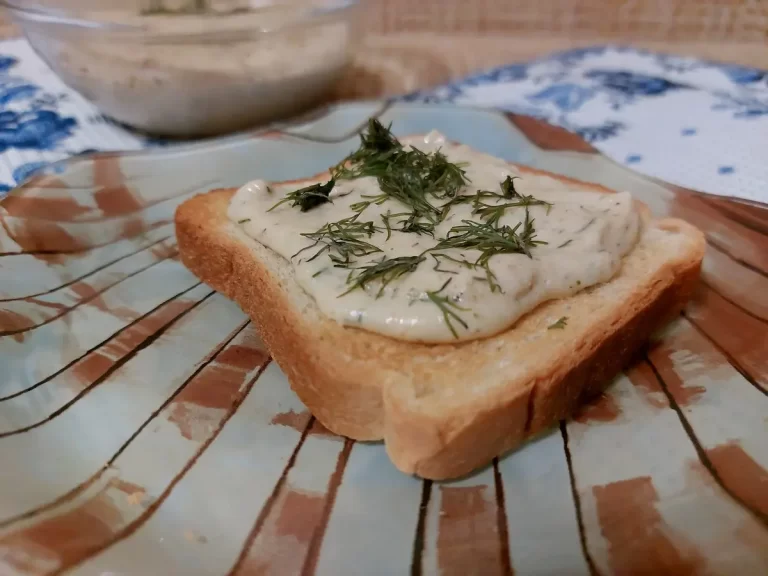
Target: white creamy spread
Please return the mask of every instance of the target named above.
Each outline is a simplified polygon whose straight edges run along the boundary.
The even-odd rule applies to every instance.
[[[371,177],[337,181],[327,201],[305,212],[287,202],[269,211],[284,195],[297,189],[296,185],[271,185],[259,180],[246,184],[232,197],[227,216],[242,227],[246,234],[291,262],[297,282],[315,301],[323,313],[334,320],[399,339],[424,342],[447,342],[473,339],[501,332],[544,301],[568,296],[590,286],[610,280],[619,270],[623,258],[636,244],[642,222],[628,193],[607,194],[569,190],[558,181],[542,176],[527,176],[514,180],[516,191],[548,203],[527,207],[537,241],[546,242],[532,247],[529,255],[518,253],[493,255],[487,263],[495,282],[489,282],[485,269],[464,265],[458,261],[474,263],[481,254],[480,250],[451,248],[438,250],[439,265],[428,251],[463,221],[482,222],[470,203],[454,205],[444,220],[435,226],[434,237],[392,230],[386,231],[381,215],[408,212],[407,206],[391,198],[380,204],[372,203],[357,217],[359,222],[373,221],[377,231],[364,240],[382,251],[357,258],[353,266],[363,266],[388,258],[425,255],[425,259],[414,270],[395,279],[382,290],[380,281],[349,291],[350,268],[334,267],[326,252],[311,260],[318,247],[301,233],[313,233],[325,225],[355,215],[350,206],[382,193],[377,180]],[[411,144],[428,153],[440,149],[450,162],[462,164],[469,182],[461,193],[472,194],[479,190],[497,191],[507,176],[517,177],[513,165],[463,145],[447,143],[441,135],[434,132],[425,137],[400,140],[405,147]],[[497,225],[525,226],[526,207],[506,208]],[[492,197],[487,204],[502,204],[510,201]]]

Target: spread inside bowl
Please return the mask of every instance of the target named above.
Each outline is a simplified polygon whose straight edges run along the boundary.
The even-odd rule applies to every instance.
[[[35,47],[66,82],[96,104],[105,113],[121,122],[151,133],[169,136],[207,136],[242,129],[293,114],[315,103],[334,88],[350,58],[354,33],[350,17],[331,14],[315,18],[304,2],[243,12],[194,14],[178,13],[141,13],[136,10],[100,10],[80,14],[87,20],[106,25],[123,25],[79,38],[76,34],[51,35],[47,29],[28,28],[26,33]]]

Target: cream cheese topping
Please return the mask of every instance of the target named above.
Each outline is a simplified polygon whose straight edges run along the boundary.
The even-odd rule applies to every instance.
[[[530,249],[531,258],[525,254],[496,254],[487,262],[494,279],[491,283],[485,269],[461,264],[462,260],[473,264],[481,254],[478,250],[452,248],[429,252],[462,221],[482,222],[469,203],[456,204],[434,230],[434,237],[385,229],[381,215],[405,212],[409,209],[395,199],[369,204],[358,218],[359,222],[372,221],[377,230],[365,241],[382,251],[357,258],[352,267],[375,263],[384,258],[424,255],[425,259],[411,272],[403,275],[382,288],[378,281],[349,292],[350,268],[335,267],[326,252],[314,258],[313,240],[301,235],[355,214],[351,206],[381,193],[377,179],[370,177],[337,181],[329,196],[330,201],[303,212],[287,203],[269,210],[296,186],[253,181],[240,188],[231,200],[227,216],[249,236],[283,257],[293,266],[297,283],[314,299],[323,314],[339,322],[403,340],[426,342],[453,342],[493,335],[513,325],[521,316],[547,300],[569,296],[587,287],[610,280],[619,270],[623,258],[636,244],[642,222],[628,193],[605,194],[566,189],[561,182],[545,176],[525,176],[514,181],[517,192],[549,203],[527,207],[539,244]],[[413,145],[427,154],[439,149],[451,163],[462,163],[469,182],[462,193],[472,194],[479,190],[499,191],[499,184],[509,176],[517,177],[514,165],[459,144],[448,143],[442,135],[433,131],[425,137],[400,139],[403,146]],[[498,225],[525,225],[526,207],[505,209]],[[501,199],[490,199],[487,204],[504,203]]]

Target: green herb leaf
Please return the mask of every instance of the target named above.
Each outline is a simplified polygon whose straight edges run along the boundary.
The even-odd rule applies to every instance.
[[[361,135],[361,147],[330,170],[334,179],[354,179],[364,177],[376,177],[383,194],[388,198],[399,201],[411,210],[410,217],[400,231],[422,234],[433,230],[428,224],[433,224],[442,220],[444,209],[434,205],[433,199],[453,198],[468,181],[461,165],[449,162],[446,156],[439,151],[428,154],[412,146],[407,149],[394,137],[389,129],[384,127],[375,119],[370,119],[367,131]]]
[[[566,326],[568,317],[562,317],[559,319],[554,323],[549,326],[548,325],[548,330],[559,329],[564,329]]]
[[[319,183],[313,184],[289,193],[280,201],[269,209],[268,213],[285,203],[290,202],[292,207],[298,206],[303,213],[321,204],[326,203],[331,201],[329,195],[335,185],[335,180],[332,179],[325,183]]]
[[[498,283],[497,278],[490,268],[489,262],[487,260],[482,266],[484,269],[486,274],[485,278],[488,283],[492,293],[497,291],[502,292],[501,287]]]
[[[502,191],[502,195],[506,198],[510,198],[521,197],[514,187],[514,180],[516,177],[507,176],[505,180],[499,185]]]
[[[473,249],[482,252],[475,263],[481,266],[487,264],[491,257],[497,254],[505,254],[520,253],[532,257],[529,249],[544,242],[535,240],[534,221],[529,218],[529,214],[526,209],[526,218],[520,231],[521,223],[513,227],[505,225],[499,226],[489,223],[481,223],[468,220],[463,220],[461,225],[455,226],[450,230],[445,238],[440,240],[433,250],[443,250],[452,248],[463,249]]]
[[[478,200],[473,203],[473,213],[478,215],[488,223],[493,225],[498,224],[501,219],[504,215],[507,209],[518,207],[526,207],[537,205],[544,205],[551,206],[548,202],[536,199],[530,196],[520,197],[520,200],[513,202],[498,204],[488,204]]]
[[[354,259],[382,251],[376,246],[362,239],[369,238],[379,230],[372,221],[364,222],[357,222],[358,214],[336,222],[329,223],[312,233],[301,234],[315,243],[302,249],[290,257],[293,258],[305,251],[320,245],[320,249],[306,261],[312,261],[325,252],[329,253],[329,257],[336,267],[347,267]]]
[[[442,269],[440,267],[441,263],[441,259],[457,264],[460,266],[468,268],[475,268],[477,265],[467,260],[455,258],[447,254],[441,253],[432,253],[431,256],[435,261],[435,265],[432,270],[448,273],[455,274],[458,272]]]
[[[351,287],[339,296],[343,296],[359,288],[364,289],[370,284],[374,282],[380,282],[380,288],[376,294],[376,298],[380,297],[386,288],[390,283],[406,274],[413,272],[421,262],[425,261],[425,256],[406,256],[408,257],[384,258],[380,261],[353,268],[347,280]]]
[[[380,194],[375,196],[371,196],[361,195],[362,201],[355,203],[350,205],[350,209],[358,214],[362,212],[366,209],[372,204],[379,205],[383,204],[389,197],[385,194]]]
[[[431,257],[436,261],[433,270],[440,272],[452,274],[457,274],[457,272],[439,267],[442,265],[441,259],[454,263],[460,266],[472,269],[478,268],[482,268],[485,273],[484,277],[474,277],[480,281],[487,282],[492,292],[501,291],[501,287],[498,283],[496,275],[491,270],[488,262],[481,264],[473,263],[465,259],[456,258],[444,253],[431,253]]]
[[[460,307],[454,300],[447,296],[441,295],[453,279],[449,278],[437,291],[427,291],[426,294],[429,300],[437,306],[441,311],[446,324],[450,330],[454,338],[458,339],[458,334],[453,324],[454,321],[459,323],[465,330],[468,329],[468,324],[457,314],[456,310],[461,311],[468,311],[468,309]]]
[[[387,233],[385,241],[388,241],[391,237],[392,228],[391,230],[390,218],[393,216],[388,210],[387,213],[381,215],[382,221],[384,222]]]
[[[412,214],[408,218],[400,222],[401,226],[398,230],[407,233],[413,233],[419,235],[427,235],[434,237],[435,223],[421,221],[416,215]]]
[[[374,153],[381,153],[401,148],[401,144],[394,136],[391,131],[391,124],[386,128],[375,118],[370,118],[368,122],[368,130],[360,135],[361,141],[361,150],[365,152]]]

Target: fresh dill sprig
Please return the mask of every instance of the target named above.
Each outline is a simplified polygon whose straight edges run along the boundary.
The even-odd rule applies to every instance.
[[[481,264],[471,262],[463,258],[456,258],[444,253],[431,253],[430,256],[436,261],[433,270],[440,272],[452,274],[459,274],[455,271],[441,268],[441,258],[454,263],[460,266],[472,269],[482,268],[485,274],[485,277],[478,277],[477,279],[488,283],[492,292],[501,291],[501,287],[498,283],[496,275],[492,272],[488,261]]]
[[[463,220],[461,225],[455,226],[449,231],[446,237],[440,240],[433,250],[443,250],[452,248],[463,249],[473,249],[482,252],[475,263],[484,266],[492,256],[499,254],[521,253],[531,257],[530,249],[545,242],[535,240],[535,228],[527,210],[524,222],[511,227],[507,225],[499,226],[488,223],[480,223],[469,220]]]
[[[523,224],[523,229],[520,235],[524,249],[528,250],[525,254],[530,258],[532,257],[530,253],[529,249],[537,245],[544,245],[549,244],[545,241],[541,241],[535,240],[536,233],[535,232],[534,223],[535,219],[531,219],[529,210],[526,207],[525,214],[525,218]]]
[[[451,171],[441,164],[449,163],[442,154],[429,155],[417,149],[401,150],[387,165],[382,173],[376,174],[363,166],[363,175],[376,175],[381,191],[389,197],[400,202],[409,208],[414,216],[414,220],[424,218],[432,222],[438,221],[442,211],[433,204],[432,198],[438,198],[455,193],[460,185],[445,175]]]
[[[361,147],[330,170],[334,179],[354,179],[364,177],[376,177],[383,194],[402,203],[411,209],[412,217],[406,231],[423,233],[422,219],[434,224],[442,219],[443,209],[435,206],[432,199],[454,198],[468,181],[462,165],[450,162],[440,150],[428,154],[412,146],[407,149],[378,120],[371,118],[366,132],[361,135]]]
[[[501,287],[498,283],[496,276],[491,269],[489,261],[486,261],[481,265],[485,272],[485,280],[488,283],[492,293],[497,291],[502,292]]]
[[[408,218],[399,222],[401,226],[396,230],[407,233],[413,233],[419,235],[428,235],[434,238],[435,223],[422,221],[419,217],[414,214],[410,214]]]
[[[385,194],[380,194],[375,196],[361,195],[362,201],[350,204],[350,209],[354,212],[359,214],[369,207],[371,204],[380,205],[388,200],[388,196]]]
[[[386,240],[390,239],[392,230],[407,233],[413,233],[419,235],[427,235],[434,237],[435,224],[423,221],[411,212],[406,212],[392,213],[388,211],[381,216],[387,230],[387,236]],[[393,224],[392,218],[405,218],[398,221]]]
[[[465,330],[468,329],[468,324],[458,315],[457,310],[465,312],[470,310],[459,306],[450,296],[441,295],[453,279],[449,278],[437,291],[426,291],[425,293],[428,299],[439,308],[442,313],[445,322],[455,339],[459,338],[458,334],[453,324],[453,321],[458,322]]]
[[[440,272],[452,274],[457,274],[457,272],[450,270],[440,268],[442,263],[441,258],[447,261],[452,262],[466,268],[475,268],[476,264],[464,259],[455,258],[445,253],[431,253],[430,256],[434,259],[435,263],[433,270]]]
[[[389,152],[393,150],[397,150],[402,148],[401,144],[391,132],[391,124],[385,128],[378,119],[371,117],[368,121],[367,131],[364,131],[360,134],[361,144],[360,148],[350,157],[350,160],[357,161],[367,156]]]
[[[478,215],[488,223],[494,225],[498,224],[501,219],[504,215],[507,209],[518,207],[526,207],[538,205],[552,206],[548,202],[536,199],[531,196],[521,196],[517,201],[498,204],[488,204],[481,201],[479,199],[473,202],[473,213]]]
[[[380,248],[362,239],[369,238],[379,230],[372,221],[364,222],[357,222],[358,214],[336,222],[328,223],[315,232],[301,234],[315,243],[298,251],[292,258],[319,245],[322,247],[306,261],[313,261],[323,253],[327,252],[335,267],[347,267],[357,258],[382,251]]]
[[[503,182],[500,183],[500,189],[501,187],[503,197],[507,198],[511,198],[522,197],[517,191],[514,186],[514,180],[518,177],[513,177],[508,175]]]
[[[360,134],[361,146],[331,169],[332,176],[337,179],[351,179],[358,178],[364,175],[376,175],[374,174],[363,174],[363,171],[381,173],[386,170],[387,163],[402,149],[402,145],[391,132],[391,126],[385,127],[375,118],[369,118],[368,127]]]
[[[568,318],[564,316],[559,319],[548,327],[548,330],[557,329],[563,329],[566,327]]]
[[[465,164],[461,163],[453,163],[439,150],[430,155],[426,155],[412,147],[414,151],[420,152],[423,156],[417,157],[422,161],[424,170],[426,171],[424,179],[427,187],[427,192],[436,198],[452,198],[456,196],[463,186],[469,182],[464,169]]]
[[[292,207],[299,206],[301,211],[305,212],[321,204],[331,201],[329,195],[335,185],[335,180],[332,179],[325,183],[316,183],[286,194],[284,198],[271,207],[267,212],[270,212],[283,204],[290,202]]]
[[[346,295],[358,288],[364,289],[373,282],[379,282],[380,286],[375,297],[380,297],[388,285],[395,280],[413,271],[426,259],[423,255],[417,256],[407,256],[392,258],[384,258],[378,261],[357,267],[353,267],[348,278],[349,289],[342,293],[339,297]]]
[[[441,212],[440,217],[441,222],[445,220],[453,206],[463,204],[474,202],[477,198],[480,191],[478,193],[471,195],[463,194],[455,196],[440,206],[439,207]]]
[[[500,184],[501,194],[490,191],[478,191],[475,196],[471,201],[473,206],[473,214],[479,215],[484,220],[488,223],[494,225],[498,224],[508,208],[525,207],[540,205],[547,206],[547,213],[552,205],[552,203],[541,200],[535,198],[531,195],[522,195],[514,188],[514,181],[517,177],[508,176]],[[512,199],[515,201],[490,204],[482,200],[486,198],[491,198],[497,200],[508,199]]]
[[[392,230],[390,220],[394,215],[391,214],[389,210],[385,214],[381,214],[380,216],[385,226],[386,230],[386,237],[385,241],[387,241],[391,238],[391,234]]]

